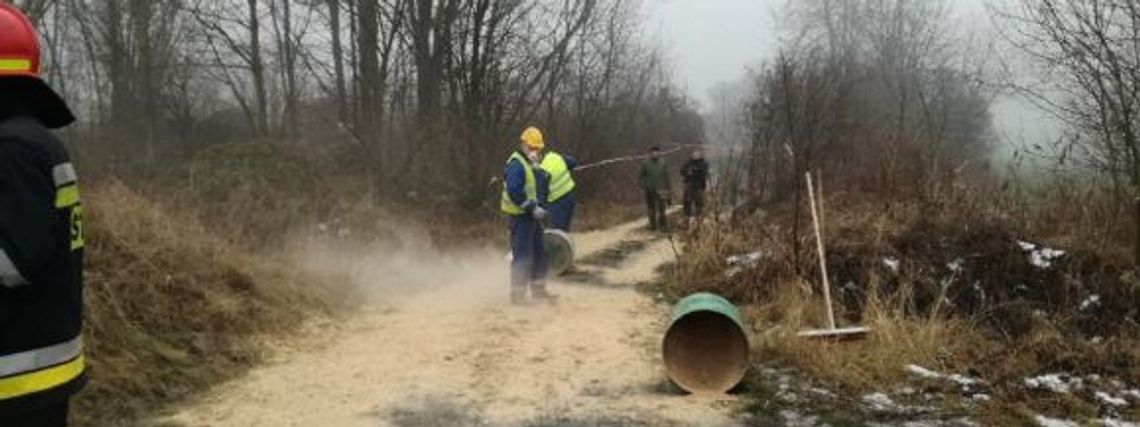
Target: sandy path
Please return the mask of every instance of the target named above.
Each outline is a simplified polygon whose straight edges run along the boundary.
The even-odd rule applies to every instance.
[[[643,224],[633,223],[575,237],[582,258],[624,242],[638,242],[639,250],[614,267],[582,267],[598,279],[590,283],[554,283],[551,288],[562,297],[557,307],[514,307],[507,304],[507,272],[497,249],[444,263],[439,285],[425,288],[397,302],[380,303],[349,320],[332,342],[315,349],[279,349],[269,364],[219,389],[162,422],[182,426],[453,426],[476,425],[512,426],[733,425],[727,410],[737,403],[731,398],[678,396],[664,380],[657,346],[667,310],[628,285],[652,279],[656,268],[674,257],[668,241],[636,230]]]

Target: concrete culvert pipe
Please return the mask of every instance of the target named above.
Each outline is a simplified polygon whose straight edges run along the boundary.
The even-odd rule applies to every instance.
[[[561,275],[568,271],[573,265],[576,252],[574,244],[569,234],[557,229],[546,229],[543,238],[546,255],[548,262],[548,276],[552,277]]]
[[[691,393],[725,393],[732,389],[743,379],[749,364],[749,345],[739,310],[724,298],[711,293],[697,293],[684,298],[673,307],[670,324],[663,339],[663,355],[668,377],[680,388]]]

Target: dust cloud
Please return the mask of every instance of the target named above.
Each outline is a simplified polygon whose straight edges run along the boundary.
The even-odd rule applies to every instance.
[[[408,296],[445,287],[454,287],[448,293],[473,304],[505,298],[508,292],[509,271],[504,249],[488,245],[467,249],[444,250],[435,246],[424,226],[412,223],[384,223],[383,237],[367,240],[351,237],[341,230],[320,230],[297,237],[290,246],[289,256],[305,270],[328,278],[356,297],[362,298],[364,303],[380,301],[391,304],[399,304]]]

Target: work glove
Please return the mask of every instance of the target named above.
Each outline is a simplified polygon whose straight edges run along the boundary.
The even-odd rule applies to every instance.
[[[540,206],[535,206],[532,212],[532,217],[537,220],[544,220],[548,214],[546,210]]]

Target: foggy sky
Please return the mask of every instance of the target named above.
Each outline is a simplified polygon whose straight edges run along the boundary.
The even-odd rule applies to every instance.
[[[778,14],[788,0],[647,0],[644,6],[649,34],[663,47],[672,66],[674,78],[706,112],[718,100],[713,94],[717,86],[736,82],[745,77],[749,68],[771,57],[777,48],[779,35],[783,29],[778,21]],[[1053,137],[1056,125],[1043,113],[1021,100],[1004,98],[996,102],[993,109],[996,132],[1005,140],[1038,140]],[[947,0],[950,9],[952,24],[955,28],[991,32],[992,24],[985,7],[990,4],[1001,7],[1010,0]]]

